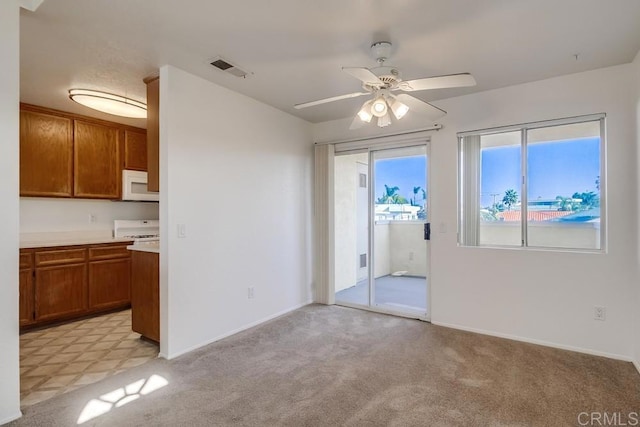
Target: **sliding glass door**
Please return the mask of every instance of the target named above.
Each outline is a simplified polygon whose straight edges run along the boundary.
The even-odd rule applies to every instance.
[[[429,255],[428,250],[428,173],[427,144],[385,149],[368,149],[360,152],[337,155],[334,162],[335,206],[334,224],[335,230],[335,294],[337,304],[359,307],[420,318],[428,318],[428,299],[427,284]]]

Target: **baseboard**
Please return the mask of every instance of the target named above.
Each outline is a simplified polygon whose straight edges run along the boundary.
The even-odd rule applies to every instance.
[[[491,336],[522,342],[533,344],[581,353],[613,359],[629,362],[634,362],[636,367],[640,372],[640,369],[634,360],[628,356],[605,352],[598,351],[579,347],[565,345],[547,341],[527,338],[509,334],[505,334],[481,329],[471,328],[464,326],[444,322],[440,322],[432,320],[431,323],[435,325],[471,332]]]
[[[308,301],[283,310],[274,314],[248,324],[216,337],[212,339],[193,346],[185,350],[169,355],[159,354],[159,357],[162,357],[168,360],[171,360],[190,352],[212,343],[259,325],[268,321],[286,314],[313,303],[312,299]]]
[[[633,363],[639,374],[640,374],[640,362],[636,360],[633,360]]]
[[[0,425],[3,425],[15,420],[16,420],[22,417],[22,415],[23,415],[21,411],[18,411],[18,413],[8,417],[0,420]]]

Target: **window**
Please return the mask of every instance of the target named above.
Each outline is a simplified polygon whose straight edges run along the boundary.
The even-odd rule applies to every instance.
[[[459,134],[459,205],[460,209],[459,244],[466,246],[491,246],[553,248],[599,250],[603,248],[604,224],[603,187],[604,115],[598,115]]]

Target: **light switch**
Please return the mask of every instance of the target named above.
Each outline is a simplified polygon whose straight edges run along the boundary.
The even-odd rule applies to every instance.
[[[447,224],[444,222],[440,222],[439,227],[439,232],[442,233],[446,233],[447,231]]]
[[[178,224],[177,227],[177,237],[180,238],[186,238],[186,225],[184,224]]]

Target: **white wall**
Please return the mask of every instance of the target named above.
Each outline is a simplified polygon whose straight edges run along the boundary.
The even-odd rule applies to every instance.
[[[639,246],[637,263],[638,271],[638,277],[635,282],[636,292],[636,297],[633,303],[634,320],[633,341],[635,346],[634,361],[636,367],[640,372],[640,235],[638,241]],[[636,129],[637,165],[640,165],[640,51],[633,62],[632,67],[633,78],[635,85],[635,101]],[[640,173],[636,167],[636,177],[638,184],[638,188],[640,188]],[[640,212],[640,197],[638,203],[638,212]],[[638,230],[640,234],[640,226]]]
[[[391,263],[390,228],[389,221],[377,221],[374,226],[374,257],[373,261],[374,273],[374,278],[382,277],[393,273]]]
[[[402,271],[407,271],[407,275],[412,276],[427,277],[427,248],[423,233],[424,226],[422,222],[389,221],[389,239],[391,266],[391,272]]]
[[[0,133],[0,197],[2,203],[0,210],[0,396],[0,425],[20,416],[19,386],[18,295],[18,253],[19,205],[18,201],[19,169],[19,6],[16,0],[0,1],[0,56],[2,63],[0,70]]]
[[[634,350],[632,339],[632,313],[637,287],[637,231],[636,133],[635,98],[632,66],[628,64],[439,101],[436,105],[449,112],[442,122],[444,129],[433,133],[431,141],[432,170],[431,174],[432,220],[439,231],[443,224],[448,232],[434,234],[432,241],[431,280],[432,321],[436,323],[631,360]],[[456,237],[457,195],[457,132],[601,112],[607,113],[608,253],[602,254],[458,247]],[[379,134],[373,125],[354,132],[347,131],[351,119],[315,124],[314,135],[316,142]],[[432,124],[409,114],[405,120],[387,129],[387,133],[427,127]],[[607,306],[607,320],[601,323],[593,319],[593,305]]]
[[[533,247],[574,248],[592,249],[600,247],[600,224],[595,222],[542,222],[528,222],[527,239],[529,245]],[[480,245],[487,246],[504,246],[508,245],[519,246],[522,238],[521,221],[488,221],[480,223]]]
[[[161,250],[161,354],[170,358],[310,302],[312,298],[311,235],[311,210],[313,149],[310,124],[266,105],[170,66],[163,66],[160,73],[161,203],[160,220],[163,237]],[[177,224],[186,224],[186,238],[177,238]],[[255,299],[247,299],[248,287],[255,287]]]
[[[335,218],[334,222],[335,244],[334,256],[335,260],[335,292],[354,286],[359,281],[358,276],[359,254],[358,248],[359,238],[368,243],[367,227],[360,227],[358,220],[367,221],[368,211],[366,205],[363,212],[358,212],[359,178],[359,165],[368,164],[368,153],[354,154],[335,156],[334,173],[335,177],[334,182],[334,204]],[[364,214],[364,218],[358,218],[359,214]]]
[[[20,198],[20,232],[25,233],[109,230],[113,230],[113,219],[158,219],[158,203],[134,202],[116,202],[101,200],[38,198]],[[95,215],[96,221],[92,223],[90,219],[91,214]]]
[[[335,292],[354,286],[357,282],[357,198],[358,182],[357,161],[363,156],[366,163],[368,157],[365,153],[355,155],[344,155],[335,157],[334,170],[335,174],[334,185],[334,207],[335,217],[334,221],[335,239],[335,249],[334,253],[335,261]]]

